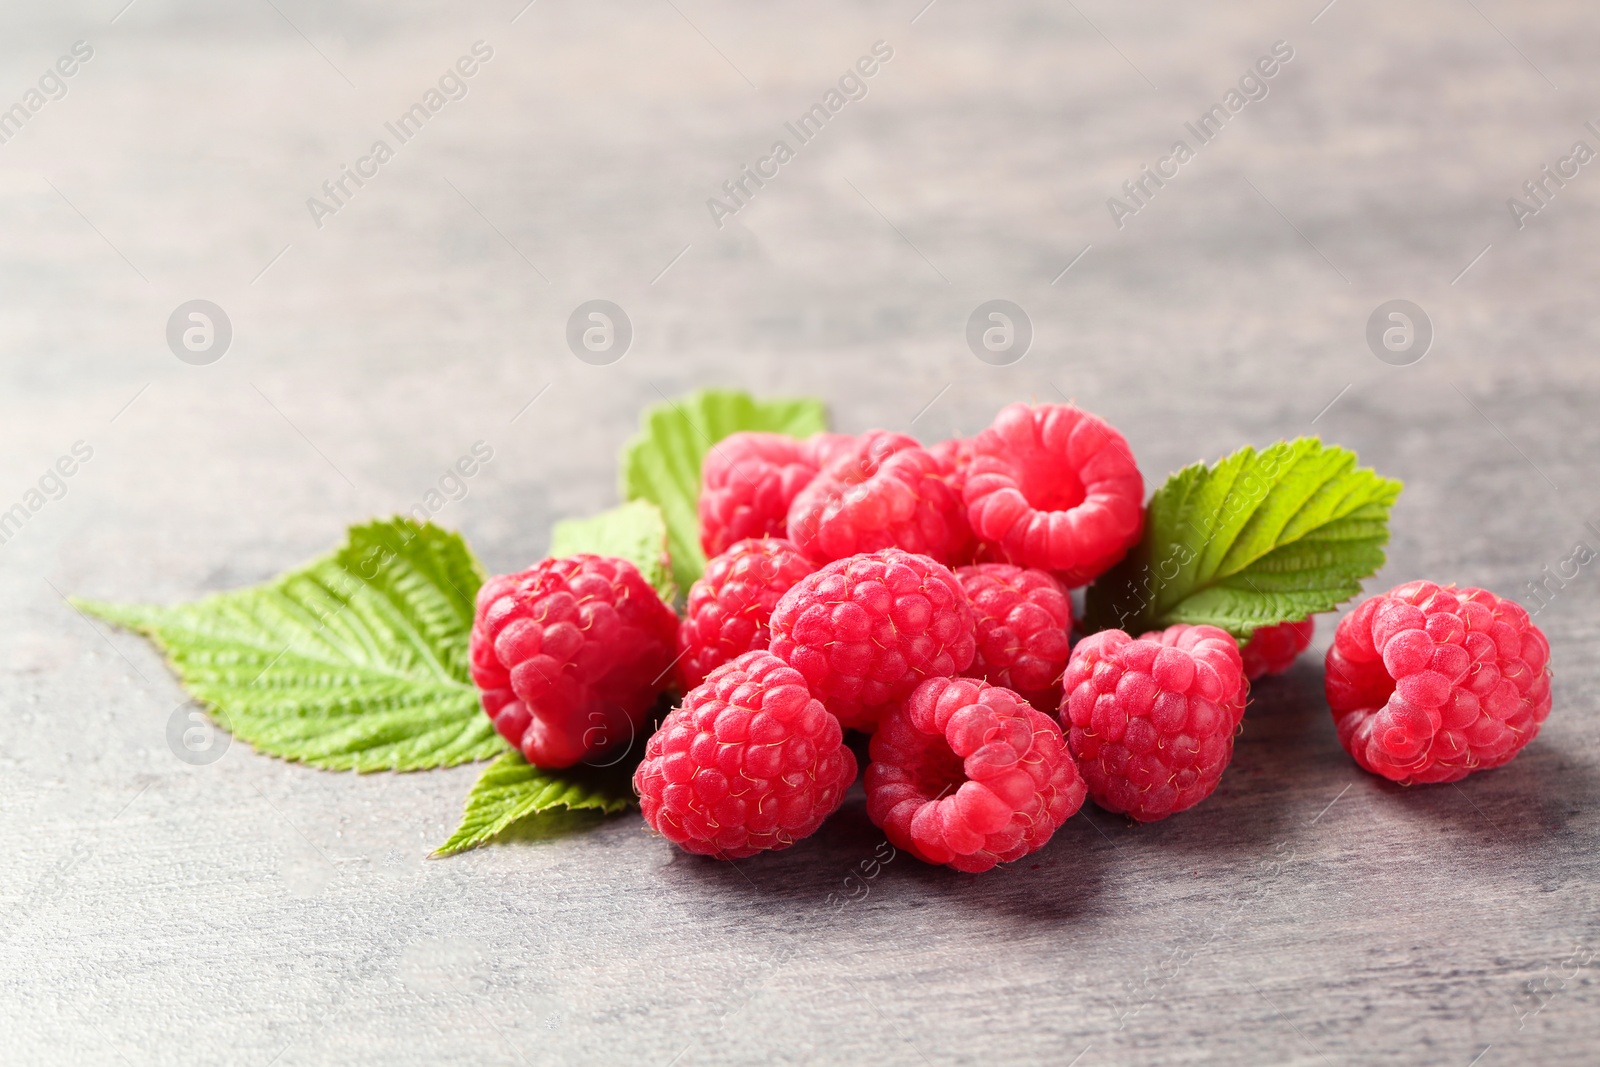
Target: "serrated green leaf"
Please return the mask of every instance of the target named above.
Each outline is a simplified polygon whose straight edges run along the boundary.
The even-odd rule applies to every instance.
[[[626,774],[580,767],[556,771],[542,770],[527,763],[519,752],[507,751],[491,763],[477,781],[467,799],[462,822],[451,836],[433,855],[447,856],[480,846],[523,820],[574,810],[592,810],[608,814],[623,811],[636,802]]]
[[[1180,623],[1216,625],[1245,640],[1256,628],[1328,611],[1360,591],[1360,582],[1383,566],[1389,511],[1403,486],[1358,465],[1356,454],[1311,437],[1256,450],[1247,446],[1210,467],[1199,463],[1175,473],[1149,500],[1143,541],[1118,565],[1095,581],[1088,591],[1084,624],[1088,632],[1115,627],[1136,633]]]
[[[468,671],[468,637],[483,571],[459,535],[398,517],[351,528],[344,547],[267,583],[172,607],[75,602],[85,611],[149,637],[167,654],[186,690],[214,709],[236,737],[269,754],[330,770],[414,770],[489,759],[507,748],[484,713]]]
[[[674,581],[685,591],[702,572],[706,561],[699,542],[697,506],[702,458],[718,440],[738,431],[764,431],[803,437],[827,429],[826,408],[816,399],[755,399],[743,391],[705,390],[649,407],[641,418],[641,433],[624,447],[621,459],[621,489],[624,500],[645,499],[657,505],[666,520]]]
[[[659,508],[648,500],[634,500],[589,518],[565,520],[556,523],[552,532],[551,557],[560,557],[581,553],[588,553],[621,558],[633,563],[667,603],[671,605],[676,593],[671,571],[667,543],[667,527]]]

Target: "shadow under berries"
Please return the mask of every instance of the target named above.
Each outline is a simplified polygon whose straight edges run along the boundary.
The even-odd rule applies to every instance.
[[[894,848],[867,816],[864,793],[858,780],[839,809],[818,832],[789,848],[729,863],[711,858],[684,855],[671,866],[671,877],[695,883],[697,890],[738,898],[741,904],[751,899],[792,911],[796,921],[805,923],[847,920],[850,915],[875,913],[880,905],[900,909],[948,903],[988,913],[1010,913],[1038,925],[1068,925],[1088,918],[1099,889],[1099,867],[1109,849],[1090,825],[1071,818],[1043,850],[980,875],[964,874],[946,867],[926,864],[904,850]]]
[[[1592,833],[1583,841],[1581,825],[1600,802],[1600,768],[1572,757],[1537,740],[1503,767],[1472,774],[1458,782],[1409,786],[1378,780],[1388,802],[1399,804],[1404,813],[1427,821],[1433,834],[1460,839],[1488,864],[1509,863],[1546,871],[1559,864],[1562,853],[1591,858],[1595,847]]]
[[[1309,794],[1321,790],[1330,802],[1352,783],[1432,822],[1434,833],[1461,836],[1488,857],[1515,859],[1545,854],[1553,843],[1574,833],[1568,823],[1600,803],[1600,767],[1579,761],[1536,738],[1524,752],[1501,768],[1476,772],[1458,782],[1404,786],[1361,770],[1339,743],[1323,691],[1324,673],[1315,656],[1304,656],[1290,671],[1255,682],[1234,762],[1222,782],[1230,787],[1230,775],[1243,770],[1247,782],[1264,779],[1260,786],[1282,794],[1283,803],[1300,809],[1289,825],[1314,825],[1323,803]]]
[[[1080,814],[1070,817],[1040,850],[980,874],[966,874],[941,866],[931,866],[912,859],[904,872],[897,872],[896,903],[901,908],[945,903],[986,915],[1004,914],[1024,921],[1032,927],[1063,928],[1101,920],[1099,905],[1104,868],[1119,861],[1114,850]]]
[[[1131,862],[1153,850],[1174,854],[1182,864],[1190,853],[1211,863],[1245,863],[1265,854],[1294,833],[1292,823],[1308,792],[1317,796],[1315,782],[1330,782],[1326,799],[1332,799],[1349,779],[1341,773],[1350,763],[1339,745],[1321,695],[1321,671],[1303,662],[1282,675],[1266,677],[1254,684],[1241,728],[1235,739],[1232,757],[1215,791],[1192,807],[1155,822],[1142,823],[1087,801],[1077,822],[1085,817],[1118,851],[1112,862]]]

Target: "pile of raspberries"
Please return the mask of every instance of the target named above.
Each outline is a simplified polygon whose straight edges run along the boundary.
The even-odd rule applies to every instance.
[[[1311,642],[1311,619],[1260,628],[1244,646],[1215,626],[1181,625],[1137,636],[1109,629],[1072,641],[1071,590],[1113,566],[1142,537],[1144,483],[1123,436],[1100,418],[1066,404],[1009,405],[978,435],[925,448],[903,433],[819,434],[808,439],[740,432],[717,443],[702,464],[700,539],[709,561],[681,620],[628,561],[589,554],[545,560],[525,572],[493,578],[480,590],[471,642],[471,669],[495,728],[535,766],[562,769],[633,744],[667,688],[683,694],[647,741],[633,780],[647,824],[686,851],[731,860],[786,847],[812,833],[837,809],[859,773],[845,730],[870,734],[864,782],[868,815],[894,845],[926,861],[976,873],[1037,851],[1089,796],[1105,810],[1152,822],[1192,807],[1214,791],[1231,757],[1253,678],[1285,670]],[[1364,769],[1402,783],[1445,782],[1507,762],[1536,735],[1551,706],[1548,643],[1518,604],[1486,592],[1413,581],[1363,603],[1340,623],[1327,659],[1326,692],[1343,746]]]

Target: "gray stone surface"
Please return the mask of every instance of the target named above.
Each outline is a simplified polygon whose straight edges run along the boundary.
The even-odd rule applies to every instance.
[[[727,866],[677,856],[630,817],[437,862],[422,857],[450,831],[475,769],[363,777],[318,773],[233,747],[207,767],[179,762],[164,737],[182,694],[151,647],[75,614],[61,594],[167,602],[259,580],[326,549],[350,521],[411,506],[475,440],[492,442],[496,458],[441,515],[502,571],[538,557],[552,522],[614,501],[614,456],[645,402],[706,383],[827,396],[841,428],[970,433],[1012,398],[1071,396],[1124,428],[1148,477],[1246,443],[1317,431],[1407,482],[1381,587],[1423,575],[1518,595],[1582,539],[1600,548],[1594,246],[1600,173],[1586,165],[1519,231],[1505,201],[1600,121],[1593,5],[1472,0],[1112,4],[675,3],[317,3],[8,2],[0,15],[0,106],[16,100],[80,38],[95,54],[0,150],[0,507],[10,507],[78,440],[94,455],[0,550],[0,1058],[14,1063],[560,1063],[1593,1064],[1600,1041],[1600,948],[1597,582],[1590,564],[1541,611],[1557,669],[1555,711],[1540,738],[1510,766],[1454,786],[1400,790],[1359,772],[1336,746],[1315,656],[1259,687],[1223,788],[1199,810],[1142,828],[1089,808],[1029,863],[970,878],[896,858],[841,908],[828,904],[880,844],[857,796],[821,833],[786,853]],[[880,39],[895,55],[819,136],[719,230],[704,204]],[[1104,204],[1281,39],[1295,58],[1120,230]],[[304,204],[481,38],[494,57],[320,229]],[[1393,297],[1417,301],[1438,330],[1430,353],[1411,367],[1380,363],[1362,340],[1368,314]],[[996,296],[1026,307],[1037,333],[1026,359],[992,368],[965,349],[967,314]],[[637,335],[620,363],[591,367],[563,347],[567,313],[593,297],[625,306]],[[191,367],[166,348],[168,314],[195,297],[224,307],[235,336],[220,362]]]

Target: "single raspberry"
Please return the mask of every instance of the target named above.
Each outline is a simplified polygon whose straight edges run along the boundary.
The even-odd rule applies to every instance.
[[[1071,601],[1065,587],[1048,572],[1003,564],[982,564],[958,568],[954,571],[973,609],[976,622],[977,654],[968,673],[1019,693],[1032,707],[1054,710],[1060,705],[1062,675],[1069,656],[1069,633],[1072,623]]]
[[[975,873],[1037,851],[1082,804],[1086,790],[1058,725],[1010,690],[973,679],[931,678],[921,683],[902,703],[884,716],[870,744],[871,761],[865,777],[869,818],[884,830],[891,843],[927,862]]]
[[[836,719],[809,692],[800,674],[766,651],[755,650],[717,668],[672,711],[649,741],[633,779],[645,820],[653,829],[689,852],[732,859],[787,847],[814,832],[840,804],[858,769]]]
[[[1277,674],[1286,671],[1310,644],[1314,633],[1315,623],[1313,617],[1296,621],[1289,621],[1256,629],[1240,652],[1246,677],[1253,681],[1267,674]]]
[[[469,647],[472,677],[482,692],[482,703],[499,733],[537,767],[562,768],[616,745],[629,743],[667,683],[676,645],[677,618],[629,561],[582,554],[543,561],[522,573],[493,577],[479,589]]]
[[[709,561],[701,578],[695,581],[687,598],[687,613],[678,630],[680,686],[686,692],[701,683],[714,668],[752,650],[766,650],[770,640],[769,622],[773,609],[782,595],[817,567],[787,540],[769,538],[742,540]]]
[[[1242,718],[1249,691],[1236,641],[1219,627],[1178,625],[1136,639],[1119,630],[1104,630],[1078,642],[1064,675],[1063,725],[1068,727],[1068,743],[1097,805],[1147,823],[1192,807],[1214,790],[1232,755],[1234,734]]]
[[[1069,405],[1015,403],[1003,408],[991,426],[974,438],[963,494],[973,531],[989,552],[983,556],[1054,572],[1069,586],[1081,586],[1117,562],[1140,537],[1143,523],[1143,481],[1123,436],[1101,419]]]
[[[1403,784],[1457,781],[1474,771],[1508,763],[1538,733],[1552,706],[1548,641],[1519,604],[1484,590],[1414,581],[1363,602],[1340,622],[1326,660],[1325,690],[1342,746],[1364,769]]]
[[[708,557],[717,556],[738,541],[751,537],[784,536],[788,510],[796,494],[813,480],[822,467],[852,448],[856,439],[849,435],[820,433],[804,440],[777,433],[739,432],[720,440],[706,455],[702,465],[698,511],[702,549]]]
[[[871,731],[888,705],[900,700],[925,678],[954,676],[970,667],[976,651],[973,613],[953,572],[930,558],[893,548],[833,562],[802,580],[780,599],[771,617],[771,650],[804,676],[812,691],[845,727]]]
[[[918,445],[914,437],[880,430],[863,435],[854,449],[834,460],[792,500],[787,521],[788,538],[814,559],[824,562],[891,547],[929,556],[941,563],[964,562],[973,542],[962,502],[946,480],[952,471],[948,463]]]

